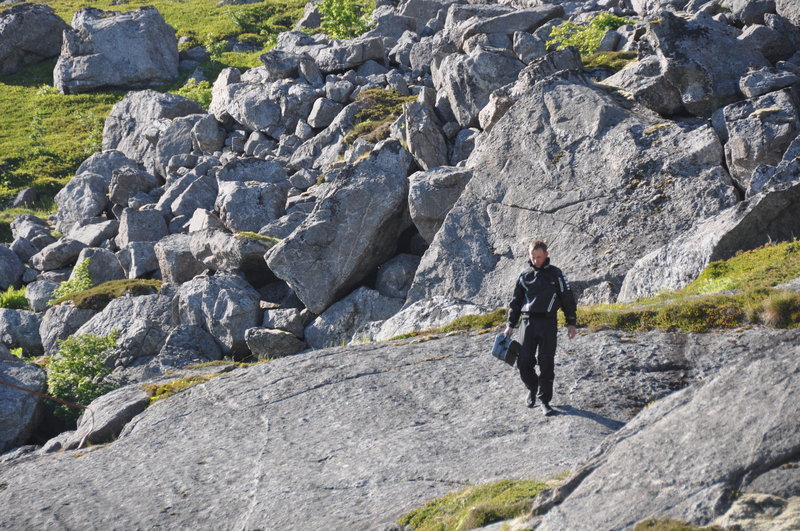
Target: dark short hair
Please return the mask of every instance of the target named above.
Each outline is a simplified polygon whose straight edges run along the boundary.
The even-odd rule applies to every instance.
[[[534,240],[530,242],[529,247],[529,251],[533,251],[539,249],[543,250],[543,251],[547,252],[547,245],[544,241],[540,240]]]

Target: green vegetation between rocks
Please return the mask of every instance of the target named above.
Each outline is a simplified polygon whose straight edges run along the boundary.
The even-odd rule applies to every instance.
[[[11,199],[11,196],[3,196],[4,187],[0,184],[0,196],[7,198],[5,199],[0,198],[0,243],[11,243],[13,240],[13,233],[11,229],[11,223],[18,217],[24,214],[31,214],[42,219],[47,219],[51,214],[55,213],[56,208],[52,198],[62,185],[58,183],[51,187],[47,187],[43,190],[40,188],[37,190],[39,194],[44,194],[44,199],[38,202],[40,208],[12,208],[2,209],[2,204],[4,200]],[[5,189],[7,193],[14,194]]]
[[[403,96],[393,89],[389,90],[376,88],[362,91],[356,96],[355,101],[362,103],[363,108],[356,116],[358,123],[352,130],[345,135],[344,142],[349,145],[361,136],[374,143],[389,137],[389,126],[402,114],[404,104],[415,100],[416,96]]]
[[[205,383],[218,376],[225,373],[224,372],[212,373],[191,376],[174,380],[163,384],[147,384],[141,388],[146,391],[150,397],[150,405],[162,399],[167,398],[196,385]]]
[[[369,20],[375,8],[375,0],[323,0],[317,5],[321,16],[321,30],[330,37],[346,39],[355,37],[370,30]]]
[[[62,341],[57,354],[50,359],[47,368],[47,381],[48,393],[57,398],[83,405],[87,405],[96,398],[114,389],[115,386],[103,380],[112,372],[113,366],[107,362],[107,352],[115,347],[118,335],[116,330],[106,337],[89,334],[83,335],[73,335]],[[55,411],[56,416],[68,421],[75,421],[80,413],[80,409],[60,404]]]
[[[440,334],[446,334],[454,332],[470,331],[491,329],[505,324],[507,317],[507,308],[500,308],[490,313],[484,314],[471,314],[463,316],[441,327],[436,327],[418,331],[413,331],[390,338],[389,341],[401,340],[411,338],[422,336],[430,336]]]
[[[613,52],[600,52],[589,55],[582,60],[584,67],[589,69],[598,68],[607,68],[617,71],[621,70],[631,63],[637,61],[638,57],[637,52],[623,51],[615,51]]]
[[[54,299],[50,304],[55,305],[69,301],[79,308],[101,310],[107,306],[114,299],[127,295],[138,296],[156,294],[163,284],[160,280],[146,279],[122,279],[109,281],[101,284],[67,294]]]
[[[18,289],[11,286],[4,292],[0,292],[0,308],[25,310],[29,308],[28,302],[25,296],[26,290],[24,287]]]
[[[275,245],[281,241],[280,239],[248,231],[243,231],[241,232],[236,232],[234,235],[238,237],[246,238],[263,244],[270,248]]]
[[[723,529],[716,526],[704,527],[700,527],[673,520],[648,519],[635,525],[634,531],[723,531]]]
[[[405,515],[398,520],[398,524],[411,526],[414,530],[435,531],[455,530],[459,531],[477,528],[498,521],[514,518],[529,511],[533,499],[549,485],[543,482],[502,480],[494,483],[468,488],[459,492],[452,493],[428,503],[424,506]]]
[[[89,273],[89,267],[91,263],[91,259],[85,259],[75,266],[72,272],[71,279],[61,282],[59,286],[55,289],[49,302],[52,305],[57,304],[76,293],[84,291],[90,288],[94,285]]]
[[[627,18],[615,16],[609,13],[600,13],[588,22],[581,24],[565,21],[551,29],[550,38],[546,43],[548,50],[552,47],[559,50],[571,46],[577,47],[582,56],[587,56],[596,52],[605,33],[610,30],[614,30],[626,24],[635,24],[633,20]]]

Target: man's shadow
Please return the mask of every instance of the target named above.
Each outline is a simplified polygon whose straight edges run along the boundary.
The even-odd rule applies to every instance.
[[[566,415],[582,417],[592,420],[614,431],[621,429],[626,423],[608,418],[603,416],[586,410],[578,409],[568,405],[560,405],[558,406],[554,406],[554,410],[559,415]]]

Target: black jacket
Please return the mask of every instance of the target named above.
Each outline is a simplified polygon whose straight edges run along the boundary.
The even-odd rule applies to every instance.
[[[509,326],[515,327],[521,315],[540,317],[556,318],[557,311],[560,307],[565,315],[567,325],[575,325],[577,305],[572,291],[566,277],[560,269],[551,265],[548,258],[542,268],[537,268],[530,263],[530,267],[519,276],[515,288],[513,298],[509,306],[508,321]]]

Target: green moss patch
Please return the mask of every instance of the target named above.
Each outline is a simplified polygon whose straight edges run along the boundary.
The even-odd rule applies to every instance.
[[[240,232],[236,232],[234,236],[245,238],[251,240],[256,241],[263,244],[268,248],[272,247],[281,241],[280,239],[260,234],[253,232],[245,231]]]
[[[104,308],[114,299],[126,295],[146,295],[155,294],[161,287],[162,282],[158,280],[144,279],[125,279],[106,282],[94,287],[55,299],[53,305],[59,304],[70,301],[77,307],[82,308],[100,310]]]
[[[608,68],[617,71],[621,70],[631,63],[636,61],[638,57],[637,52],[614,51],[616,52],[600,52],[589,55],[583,59],[583,63],[586,68]]]
[[[376,88],[363,91],[356,96],[355,101],[362,103],[363,108],[356,116],[358,123],[344,138],[345,144],[352,144],[357,138],[364,137],[371,142],[376,142],[387,138],[389,133],[389,127],[401,114],[405,103],[416,100],[416,96],[403,96],[393,89],[382,89]]]
[[[507,308],[500,308],[490,313],[484,314],[470,314],[456,319],[448,324],[441,327],[436,327],[418,331],[414,331],[391,338],[390,341],[399,340],[423,336],[430,336],[455,332],[481,330],[490,329],[505,324],[507,317]]]
[[[143,386],[142,389],[147,392],[150,397],[150,405],[162,399],[168,398],[178,393],[196,385],[207,382],[225,373],[223,371],[218,373],[211,373],[191,376],[174,380],[163,384],[148,384]]]
[[[544,482],[503,480],[490,484],[468,488],[432,501],[424,506],[405,515],[398,520],[398,524],[410,526],[414,529],[427,531],[464,530],[477,528],[498,521],[514,518],[529,511],[533,498],[548,486]]]
[[[704,527],[700,527],[688,524],[675,520],[648,519],[639,523],[634,527],[634,531],[723,531],[723,529],[716,526]]]

